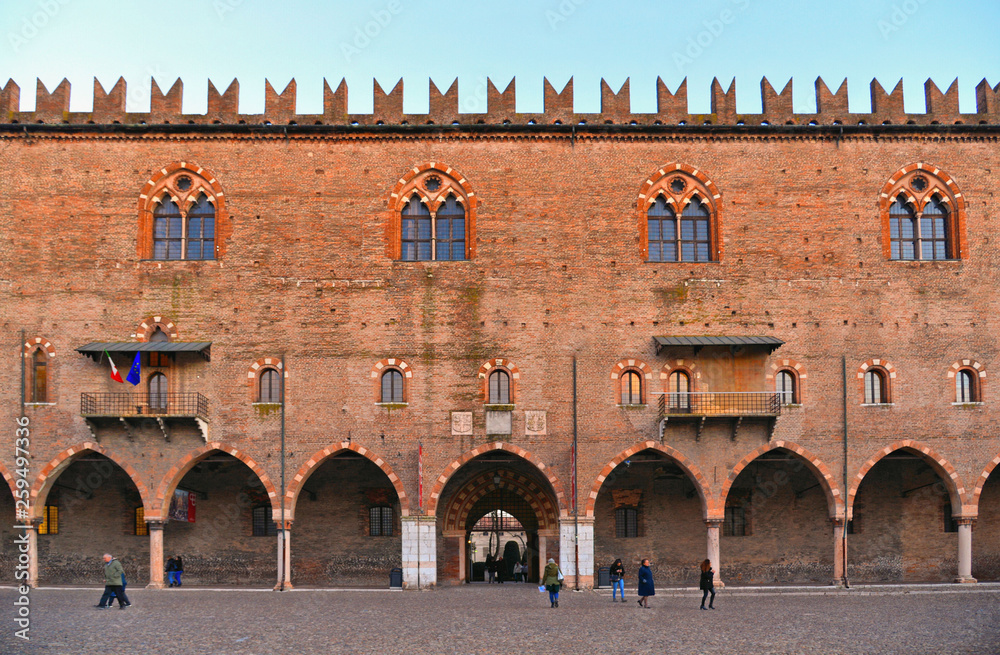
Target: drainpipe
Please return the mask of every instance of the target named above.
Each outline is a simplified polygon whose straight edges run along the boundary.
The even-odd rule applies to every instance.
[[[572,463],[573,467],[572,475],[573,485],[574,546],[575,568],[575,590],[579,592],[579,546],[578,542],[579,536],[579,530],[577,506],[577,471],[578,449],[577,394],[577,363],[575,354],[572,361],[573,365],[573,459]]]
[[[850,588],[847,572],[847,538],[848,534],[847,525],[847,496],[849,487],[848,470],[848,418],[847,387],[846,356],[842,354],[842,400],[843,422],[843,470],[845,511],[842,543],[843,545],[843,583],[845,588]]]
[[[286,579],[290,580],[289,572],[285,570],[285,562],[290,560],[286,553],[287,541],[285,506],[286,481],[285,476],[285,442],[286,438],[285,429],[285,353],[281,354],[281,365],[279,373],[280,382],[281,418],[280,428],[281,450],[280,460],[281,472],[281,489],[280,493],[281,513],[282,555],[279,565],[281,573],[281,577],[279,585],[279,590],[284,592]]]
[[[19,345],[19,352],[21,363],[21,393],[20,397],[21,411],[20,415],[25,416],[25,405],[26,401],[25,392],[25,367],[24,346],[26,338],[25,330],[23,328],[20,333],[21,337]]]

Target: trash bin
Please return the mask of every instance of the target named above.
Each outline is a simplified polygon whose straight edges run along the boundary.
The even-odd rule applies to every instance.
[[[606,588],[611,587],[610,574],[610,567],[602,567],[598,569],[598,577],[597,588]]]
[[[389,579],[389,587],[391,588],[402,589],[403,575],[402,568],[399,567],[391,569]]]

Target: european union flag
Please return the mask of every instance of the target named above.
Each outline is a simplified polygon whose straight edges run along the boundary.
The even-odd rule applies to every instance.
[[[141,380],[140,367],[140,352],[136,352],[134,360],[126,379],[129,382],[133,385],[138,385]]]

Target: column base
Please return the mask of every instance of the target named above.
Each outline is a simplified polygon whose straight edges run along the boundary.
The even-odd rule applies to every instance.
[[[845,587],[843,578],[835,578],[831,580],[830,585],[836,587],[840,588],[844,588]]]
[[[286,591],[291,590],[294,588],[291,582],[287,582],[283,583],[277,583],[273,588],[274,591]]]
[[[145,589],[163,589],[167,586],[162,582],[152,582],[146,585]]]
[[[965,584],[972,584],[977,583],[977,579],[970,576],[968,577],[958,577],[954,579],[954,583]]]

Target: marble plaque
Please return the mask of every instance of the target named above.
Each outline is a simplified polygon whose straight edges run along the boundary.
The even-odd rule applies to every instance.
[[[525,434],[529,436],[546,434],[546,411],[525,411]]]
[[[473,419],[472,412],[461,412],[455,411],[451,413],[451,425],[452,435],[458,436],[461,435],[473,435]]]

